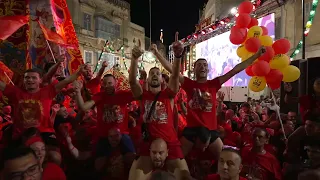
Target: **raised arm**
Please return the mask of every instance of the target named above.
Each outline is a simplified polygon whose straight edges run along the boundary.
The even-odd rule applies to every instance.
[[[265,48],[262,46],[254,55],[250,57],[246,60],[236,65],[232,70],[225,74],[219,77],[219,80],[221,84],[223,84],[235,75],[242,71],[250,65],[258,58],[264,53],[265,53]]]
[[[86,111],[93,107],[95,105],[95,101],[91,100],[84,102],[83,98],[82,97],[81,91],[82,87],[82,83],[78,81],[76,81],[73,83],[73,87],[75,92],[76,93],[75,98],[78,108],[82,111]]]
[[[139,46],[135,46],[132,50],[132,55],[130,68],[129,77],[129,82],[131,90],[135,99],[140,99],[141,96],[143,92],[143,90],[140,84],[136,78],[137,74],[138,66],[138,61],[139,57],[143,54],[143,52],[140,47],[141,45],[140,39],[139,41]]]
[[[85,67],[85,65],[81,65],[78,71],[77,71],[63,80],[64,81],[61,81],[55,85],[56,91],[57,92],[59,92],[69,84],[73,82],[82,74],[86,71],[84,67]]]
[[[50,81],[55,74],[59,67],[62,65],[63,61],[59,60],[61,61],[59,61],[50,68],[49,68],[48,72],[44,75],[42,79],[42,83],[48,83],[52,81]]]
[[[177,93],[179,90],[179,79],[181,62],[182,56],[183,58],[184,49],[183,45],[178,41],[178,31],[175,36],[175,41],[172,46],[175,58],[174,59],[172,73],[171,73],[169,81],[168,86],[173,92]]]
[[[106,68],[107,66],[108,68],[108,64],[107,61],[104,61],[102,64],[102,66],[99,71],[96,77],[96,78],[101,79]]]
[[[152,52],[157,58],[160,62],[163,67],[170,73],[174,72],[173,71],[173,65],[165,58],[160,54],[157,48],[157,45],[156,44],[152,44],[150,48],[150,49]],[[179,74],[179,82],[182,83],[183,83],[184,80],[184,76],[181,74]]]

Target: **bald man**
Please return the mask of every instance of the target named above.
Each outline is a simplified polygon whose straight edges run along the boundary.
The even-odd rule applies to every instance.
[[[162,169],[164,167],[165,161],[168,155],[168,151],[167,144],[163,139],[155,139],[152,143],[150,147],[150,155],[153,166],[156,169]]]

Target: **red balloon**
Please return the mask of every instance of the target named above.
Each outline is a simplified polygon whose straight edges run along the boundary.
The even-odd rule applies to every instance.
[[[254,26],[257,26],[258,24],[258,20],[257,19],[252,17],[250,22],[247,28],[249,29]]]
[[[258,61],[252,65],[252,72],[257,76],[264,76],[268,75],[268,74],[270,71],[270,66],[268,62],[264,61]]]
[[[268,35],[268,29],[266,27],[262,26],[259,27],[261,27],[263,31],[262,35]]]
[[[247,29],[245,28],[240,28],[236,26],[233,26],[231,29],[231,33],[237,33],[237,34],[242,36],[247,37]]]
[[[274,48],[275,54],[275,55],[280,54],[286,54],[290,49],[290,42],[286,39],[282,38],[284,39],[280,39],[274,42],[272,46],[273,50]]]
[[[279,70],[275,69],[271,69],[269,73],[270,74],[268,74],[265,76],[267,84],[268,83],[269,84],[273,84],[279,82],[281,82],[283,78],[283,73]]]
[[[249,76],[255,76],[253,72],[252,71],[252,65],[248,66],[245,70],[246,74]]]
[[[252,12],[253,8],[253,4],[249,1],[245,1],[241,3],[238,8],[238,12],[241,13],[248,13],[248,14]]]
[[[251,18],[249,14],[243,13],[242,14],[238,14],[240,15],[236,18],[236,26],[240,28],[245,28],[250,24],[251,20]]]
[[[231,32],[229,38],[231,43],[235,45],[237,45],[241,44],[246,40],[246,36],[242,36],[244,35],[239,31],[233,31],[235,32]]]
[[[257,52],[261,45],[261,43],[259,39],[259,38],[252,37],[252,38],[247,39],[245,43],[245,46],[246,50],[250,52],[255,52],[253,53]]]
[[[268,83],[268,85],[272,90],[279,89],[281,86],[281,81],[278,81],[280,82],[276,82],[271,84]]]
[[[266,51],[263,55],[258,58],[260,60],[262,60],[268,62],[273,58],[275,54],[273,48],[269,46],[267,46],[265,47]]]

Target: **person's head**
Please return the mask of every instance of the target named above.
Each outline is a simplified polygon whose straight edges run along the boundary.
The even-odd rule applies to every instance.
[[[149,86],[153,88],[157,88],[160,87],[162,82],[163,82],[162,75],[159,68],[155,67],[154,67],[149,70],[148,81]]]
[[[209,72],[207,60],[203,58],[201,58],[197,60],[194,64],[194,68],[195,76],[197,80],[200,79],[206,79],[207,77],[208,72]]]
[[[242,162],[241,156],[239,152],[240,151],[233,147],[226,147],[221,151],[220,156],[218,163],[218,173],[222,179],[233,179],[239,176],[240,171],[241,173],[242,167],[241,160]]]
[[[42,176],[42,168],[34,152],[31,148],[21,147],[7,147],[4,151],[4,179],[11,180],[41,180]]]
[[[211,133],[209,129],[205,127],[199,127],[199,128],[196,140],[195,141],[195,147],[200,150],[204,152],[208,147],[210,145],[211,137]]]
[[[111,74],[108,74],[104,75],[102,82],[102,87],[106,93],[111,94],[113,94],[114,93],[116,88],[115,89],[116,85],[116,81],[115,77]]]
[[[260,128],[255,128],[252,133],[253,146],[254,145],[256,147],[264,147],[264,145],[268,143],[269,139],[269,134],[266,129]]]
[[[252,102],[252,98],[250,97],[248,97],[247,100],[248,103],[251,103]]]
[[[86,81],[87,80],[88,81],[92,79],[93,78],[93,74],[91,66],[89,63],[86,63],[85,66],[86,73],[83,74],[83,75]]]
[[[162,168],[164,165],[166,159],[168,155],[168,151],[167,144],[163,139],[156,139],[151,143],[150,150],[150,155],[152,163],[155,169],[156,168]]]
[[[299,180],[308,180],[306,179],[315,180],[320,180],[320,172],[317,170],[308,170],[306,171],[305,171],[299,174],[298,179]]]
[[[320,92],[320,78],[316,78],[313,84],[313,89],[316,94],[319,94]]]
[[[158,170],[153,172],[152,172],[151,176],[149,180],[174,180],[176,179],[174,175],[169,172],[160,170]]]
[[[320,160],[320,136],[318,135],[316,136],[311,136],[307,137],[305,143],[304,141],[305,145],[305,149],[307,152],[309,159],[314,162],[319,162]]]
[[[251,108],[249,103],[246,102],[241,105],[241,110],[243,110],[243,112],[247,114],[251,112],[250,111]]]
[[[233,118],[234,116],[235,115],[233,110],[229,109],[228,109],[225,114],[226,117],[224,118],[227,120],[229,120]]]
[[[66,107],[62,105],[60,105],[60,109],[58,110],[57,115],[59,115],[65,118],[67,118],[69,114]]]
[[[262,95],[260,95],[260,101],[263,101],[264,100],[264,96]]]
[[[28,147],[30,147],[35,153],[38,159],[40,164],[42,164],[44,162],[46,154],[46,148],[44,143],[41,137],[37,136],[33,136],[35,137],[31,137],[25,142],[25,146]]]
[[[297,123],[296,122],[297,113],[292,111],[289,111],[287,115],[287,119],[293,122],[293,123]]]
[[[108,135],[108,139],[111,146],[112,147],[114,148],[119,146],[122,136],[122,135],[119,129],[115,128],[113,128],[109,130]]]
[[[141,80],[146,80],[147,79],[147,75],[146,71],[142,70],[139,70],[140,77],[138,78]]]
[[[308,112],[307,114],[306,112],[305,118],[306,122],[305,120],[305,129],[306,133],[308,136],[312,136],[315,135],[320,134],[320,116],[316,113]]]
[[[24,85],[27,91],[34,91],[39,89],[40,87],[41,82],[42,84],[41,73],[35,69],[28,69],[30,70],[26,70],[24,74]]]
[[[3,114],[6,115],[10,115],[11,114],[11,110],[12,110],[10,105],[4,105],[2,109]]]

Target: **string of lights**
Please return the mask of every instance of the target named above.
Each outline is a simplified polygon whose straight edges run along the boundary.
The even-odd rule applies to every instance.
[[[304,36],[306,36],[307,37],[309,33],[312,26],[318,4],[319,1],[317,0],[313,0],[311,9],[309,15],[308,21],[306,23],[305,27]],[[290,56],[290,60],[293,60],[296,55],[299,54],[303,44],[302,38],[297,45],[295,49]]]

